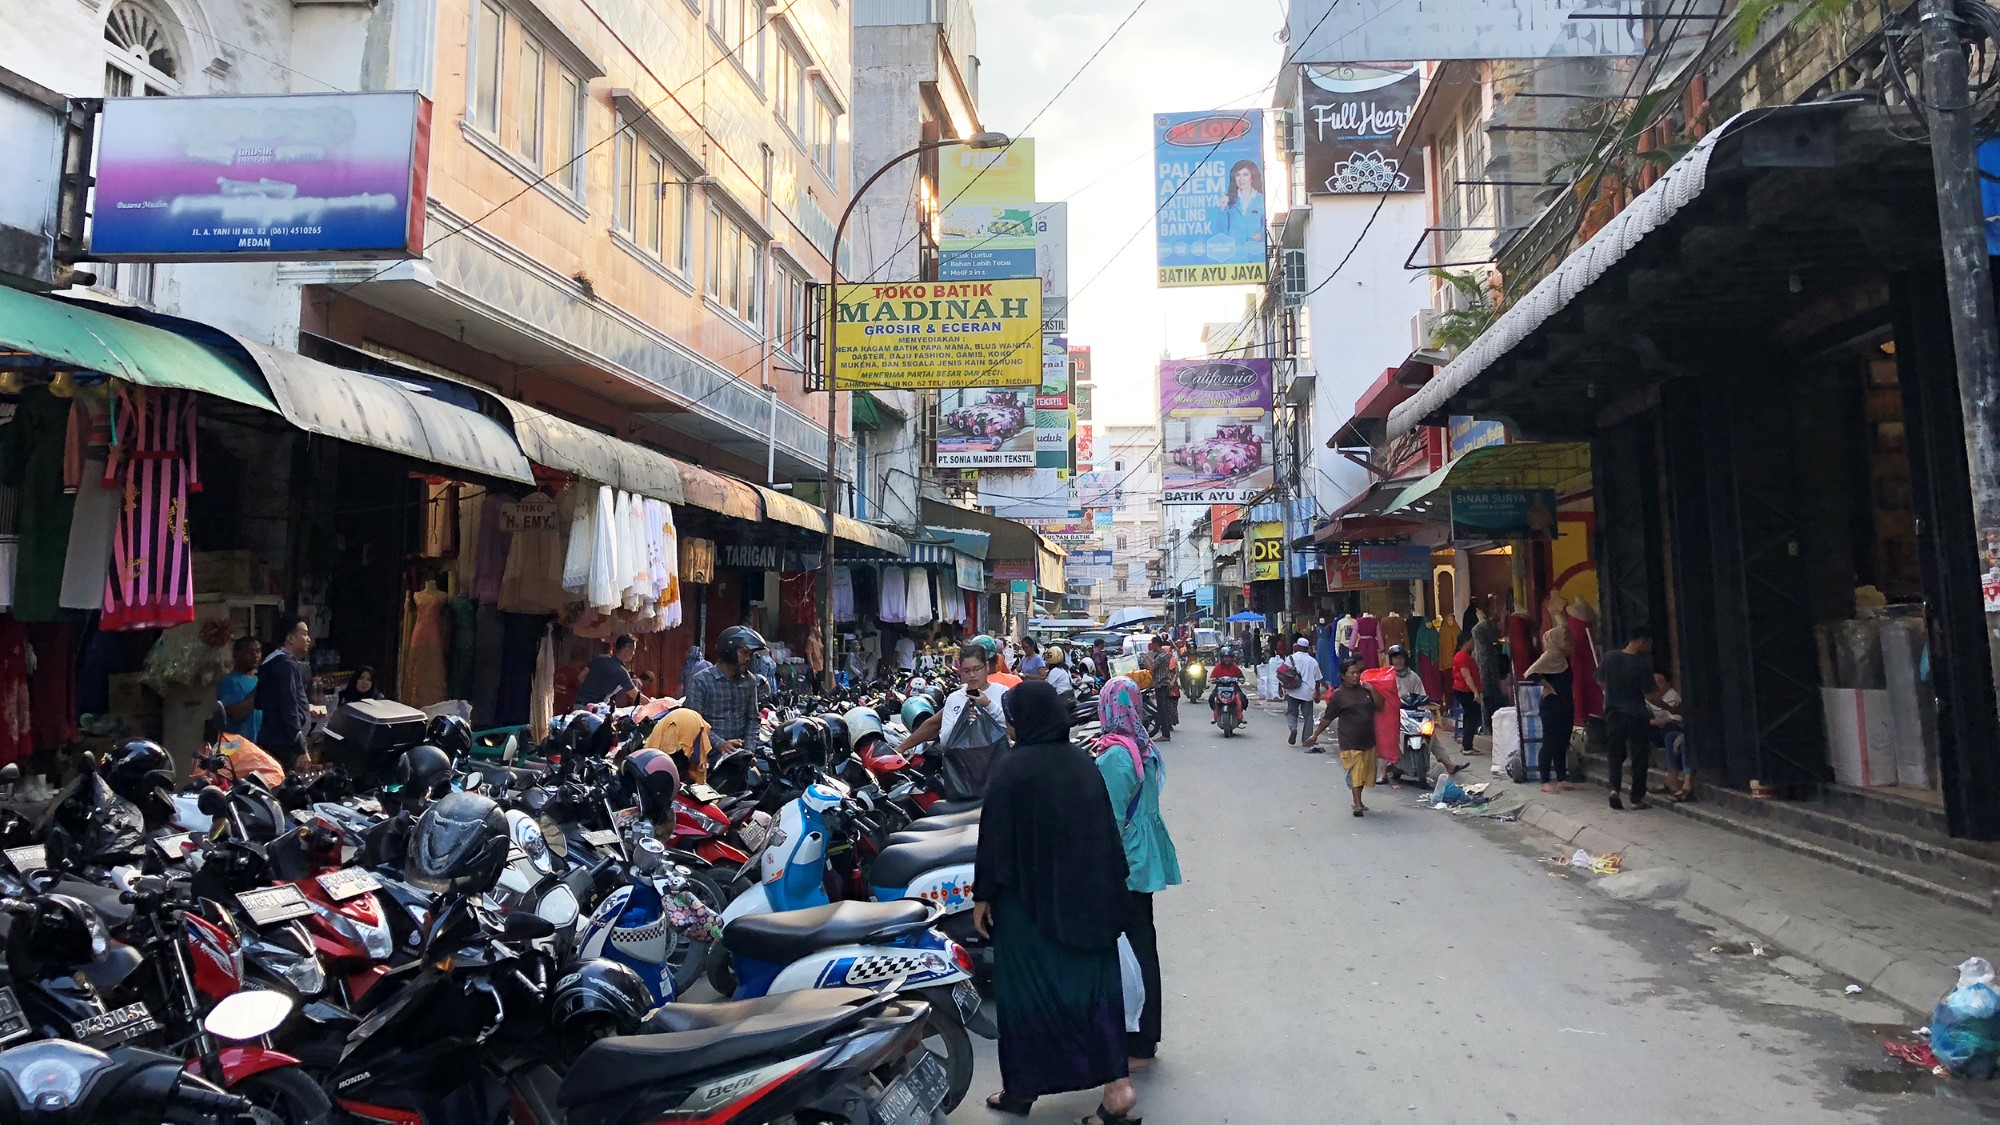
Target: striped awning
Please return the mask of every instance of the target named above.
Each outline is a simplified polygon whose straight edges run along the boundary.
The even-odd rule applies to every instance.
[[[958,553],[952,545],[937,543],[917,542],[910,544],[907,562],[922,565],[955,565]]]

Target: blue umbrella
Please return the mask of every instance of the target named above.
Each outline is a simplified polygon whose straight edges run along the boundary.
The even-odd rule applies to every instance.
[[[1265,615],[1247,611],[1243,611],[1232,615],[1225,619],[1227,623],[1265,623]]]

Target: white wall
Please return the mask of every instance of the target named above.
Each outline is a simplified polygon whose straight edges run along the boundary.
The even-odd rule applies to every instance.
[[[1312,354],[1305,358],[1315,376],[1310,433],[1305,438],[1307,488],[1325,511],[1334,511],[1369,485],[1367,472],[1325,446],[1334,429],[1351,416],[1356,399],[1388,368],[1400,365],[1412,349],[1410,318],[1430,304],[1426,273],[1401,266],[1427,224],[1425,196],[1412,193],[1390,195],[1370,228],[1369,219],[1381,198],[1332,199],[1314,196],[1306,237],[1309,286],[1320,287],[1309,299]],[[1326,279],[1359,238],[1363,239],[1350,260],[1330,282]]]

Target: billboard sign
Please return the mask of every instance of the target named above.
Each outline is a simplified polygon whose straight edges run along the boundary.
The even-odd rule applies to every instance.
[[[946,208],[1010,203],[1019,204],[1036,199],[1035,143],[1032,138],[1018,137],[1004,148],[983,150],[964,145],[955,145],[939,151],[938,187],[941,204]]]
[[[1361,546],[1357,551],[1359,562],[1359,578],[1366,583],[1419,580],[1431,577],[1431,549],[1426,546],[1397,545],[1393,546]]]
[[[1044,330],[1058,334],[1067,332],[1067,204],[1021,201],[957,206],[946,217],[939,249],[939,277],[943,280],[987,280],[1036,278],[1042,282]]]
[[[1263,359],[1166,360],[1160,367],[1160,402],[1163,413],[1163,502],[1170,505],[1244,504],[1273,485],[1272,413],[1273,397],[1271,360]]]
[[[1032,279],[888,284],[843,284],[836,288],[837,311],[832,343],[829,384],[832,390],[939,389],[966,387],[1037,387],[1042,381],[1040,283]]]
[[[1082,517],[1076,498],[1074,479],[1067,471],[1055,469],[1011,469],[979,473],[977,501],[979,506],[992,509],[993,514],[1002,518],[1019,520],[1060,518],[1079,521]]]
[[[103,103],[89,256],[95,260],[263,261],[409,258],[422,256],[432,104],[415,92],[112,98]]]
[[[1164,287],[1264,284],[1267,280],[1263,121],[1260,110],[1156,114],[1155,118],[1158,285]]]
[[[1421,89],[1420,68],[1413,64],[1348,65],[1301,68],[1304,179],[1308,194],[1344,194],[1424,191],[1424,166],[1421,149],[1406,152],[1397,144],[1397,136],[1408,121]]]
[[[1505,424],[1497,421],[1483,420],[1468,416],[1454,415],[1448,417],[1448,456],[1454,458],[1476,449],[1506,444]]]
[[[1037,468],[1072,469],[1071,441],[1074,416],[1070,406],[1070,371],[1066,338],[1044,334],[1043,342],[1043,382],[1035,398],[1036,424],[1034,444]]]
[[[1631,7],[1604,0],[1430,0],[1420,5],[1406,5],[1400,0],[1294,0],[1289,6],[1289,59],[1307,63],[1336,63],[1386,59],[1523,59],[1634,56],[1642,53],[1644,16]],[[1631,18],[1571,18],[1577,14]]]
[[[936,464],[949,468],[1033,467],[1036,455],[1033,395],[1030,388],[956,388],[939,391]]]
[[[1361,558],[1359,554],[1324,555],[1324,572],[1328,591],[1349,591],[1372,587],[1374,583],[1364,581],[1361,576]]]
[[[1253,523],[1251,530],[1250,553],[1251,581],[1275,581],[1281,577],[1283,534],[1283,524],[1280,520]]]
[[[1472,541],[1513,538],[1550,539],[1555,537],[1558,507],[1555,489],[1457,488],[1450,494],[1453,541]]]

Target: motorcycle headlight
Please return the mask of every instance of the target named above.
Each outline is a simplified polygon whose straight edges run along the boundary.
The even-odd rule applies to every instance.
[[[387,925],[369,925],[314,900],[311,904],[316,914],[338,933],[361,946],[369,958],[378,959],[387,959],[393,951],[393,941]]]
[[[264,967],[286,981],[303,995],[314,996],[322,992],[326,984],[324,972],[316,956],[297,952],[269,942],[252,942],[248,951]]]
[[[1433,735],[1435,728],[1434,722],[1430,720],[1426,720],[1419,725],[1419,733],[1425,737],[1429,737]]]

